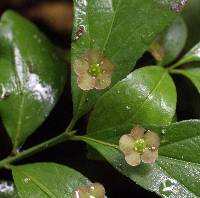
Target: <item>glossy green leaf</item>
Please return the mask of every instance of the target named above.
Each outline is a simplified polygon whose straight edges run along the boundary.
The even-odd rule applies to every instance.
[[[169,28],[159,35],[158,35],[156,39],[152,44],[150,50],[150,51],[154,57],[158,62],[159,65],[164,65],[168,64],[178,57],[183,48],[185,44],[187,37],[187,28],[185,23],[182,17],[178,16],[175,20],[170,26]]]
[[[15,148],[21,145],[26,139],[46,118],[58,99],[65,85],[66,73],[65,65],[58,56],[53,46],[41,32],[33,24],[17,14],[11,11],[7,11],[2,16],[0,24],[0,111],[1,117],[8,133],[11,138]]]
[[[161,32],[175,18],[175,14],[172,8],[180,1],[174,0],[167,1],[163,0],[143,0],[141,4],[141,0],[102,0],[94,1],[82,0],[83,1],[75,0],[74,3],[74,10],[75,14],[73,35],[73,39],[76,38],[72,45],[72,62],[83,55],[87,49],[94,48],[100,51],[116,65],[112,78],[112,84],[114,84],[125,77],[133,68],[136,62],[149,47],[157,33]],[[97,99],[104,91],[95,91],[85,92],[78,88],[76,76],[72,68],[72,90],[74,113],[76,117],[79,117],[89,110],[93,106]]]
[[[200,11],[200,1],[198,0],[188,0],[184,10],[183,11],[182,15],[185,20],[186,23],[188,28],[188,37],[185,48],[187,50],[191,49],[195,44],[199,42],[200,38],[200,34],[198,33],[200,30],[200,19],[199,15]]]
[[[32,164],[15,167],[13,170],[13,175],[16,186],[20,196],[19,197],[23,198],[27,197],[28,198],[50,198],[48,197],[55,198],[71,198],[74,191],[80,186],[89,183],[89,180],[82,175],[78,172],[68,167],[53,163],[35,163],[37,164]]]
[[[184,70],[178,69],[180,70],[173,70],[173,73],[180,74],[185,76],[190,79],[197,89],[200,94],[200,67],[191,67],[193,68],[189,68]]]
[[[163,197],[178,198],[186,197],[189,198],[195,198],[200,197],[200,154],[200,120],[189,120],[163,127],[149,126],[144,127],[159,133],[162,138],[161,145],[159,149],[159,156],[157,160],[154,164],[142,164],[136,167],[131,167],[125,162],[124,157],[118,149],[118,142],[121,136],[130,132],[130,130],[135,126],[129,125],[119,126],[115,128],[100,131],[96,133],[92,133],[88,136],[84,137],[79,137],[76,139],[81,139],[88,143],[91,146],[99,151],[105,158],[110,163],[120,172],[125,175],[144,188],[155,192]]]
[[[196,45],[187,53],[179,60],[181,61],[178,61],[175,65],[176,67],[183,64],[190,63],[188,62],[200,61],[200,43],[199,43]]]
[[[176,89],[174,84],[171,78],[168,73],[164,68],[156,66],[150,66],[135,70],[132,74],[131,72],[125,79],[119,82],[112,88],[107,92],[98,100],[90,117],[88,128],[88,133],[93,133],[98,131],[107,129],[126,124],[158,124],[162,125],[165,124],[169,124],[172,120],[175,113],[176,107]]]
[[[15,187],[13,183],[12,182],[4,181],[0,181],[0,198],[17,198],[19,197]]]

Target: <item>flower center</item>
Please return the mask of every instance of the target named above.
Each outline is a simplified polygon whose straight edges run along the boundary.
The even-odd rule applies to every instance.
[[[146,144],[144,139],[138,139],[140,140],[136,140],[134,143],[134,147],[133,148],[136,152],[141,153],[143,153],[146,148]]]
[[[88,73],[93,77],[98,77],[101,73],[102,75],[103,70],[100,65],[101,64],[94,63],[96,64],[92,64],[89,66]]]

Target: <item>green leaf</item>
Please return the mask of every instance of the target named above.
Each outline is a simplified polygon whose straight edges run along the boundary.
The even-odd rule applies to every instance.
[[[19,192],[21,198],[26,198],[24,197],[31,198],[39,197],[44,198],[62,198],[66,197],[68,198],[72,197],[73,192],[80,186],[89,183],[89,180],[82,175],[76,171],[68,167],[53,163],[35,163],[37,164],[32,164],[20,166],[13,168],[13,175],[16,187]]]
[[[200,94],[200,67],[191,67],[193,68],[189,68],[184,70],[178,69],[180,70],[172,70],[172,73],[179,74],[183,75],[190,79],[197,89]]]
[[[136,167],[131,167],[125,162],[123,154],[118,149],[118,141],[123,134],[129,133],[134,126],[130,125],[119,126],[115,128],[100,131],[96,133],[92,133],[88,136],[82,137],[78,136],[77,139],[86,141],[91,146],[99,151],[106,159],[110,163],[120,172],[125,175],[144,188],[148,190],[153,191],[164,197],[174,197],[178,198],[187,197],[195,198],[200,197],[200,155],[199,157],[200,149],[200,120],[190,120],[172,124],[172,125],[163,127],[151,126],[144,126],[145,128],[159,133],[162,137],[162,141],[159,150],[159,157],[154,164],[142,164]]]
[[[99,50],[117,66],[112,77],[112,84],[114,84],[125,77],[133,68],[136,62],[149,47],[156,35],[164,29],[176,17],[171,7],[178,1],[172,0],[168,1],[162,0],[143,0],[141,4],[141,0],[112,0],[84,1],[74,0],[74,10],[75,14],[73,36],[74,37],[78,35],[80,38],[72,43],[72,62],[83,55],[87,49],[94,48]],[[104,93],[104,91],[95,91],[85,92],[78,88],[76,76],[72,68],[72,90],[74,113],[75,117],[79,117],[91,109],[100,95]]]
[[[188,62],[200,61],[200,42],[196,45],[187,53],[180,59],[181,60],[177,62],[174,66],[175,67],[177,67],[183,64],[190,63]]]
[[[185,49],[188,50],[192,47],[198,42],[199,42],[200,38],[200,34],[197,33],[200,31],[200,19],[199,15],[200,11],[200,1],[198,0],[188,0],[185,9],[183,11],[182,15],[185,20],[186,23],[188,28],[188,38],[186,44]]]
[[[159,65],[166,65],[173,61],[175,59],[176,59],[182,50],[185,44],[187,37],[187,28],[185,23],[182,17],[178,16],[175,20],[171,25],[170,27],[166,29],[163,33],[159,34],[151,46],[150,51],[154,57],[158,62]]]
[[[3,198],[18,198],[18,194],[14,185],[12,182],[4,181],[0,181],[0,197]]]
[[[58,56],[53,46],[41,32],[33,24],[17,14],[11,11],[7,11],[2,16],[0,24],[0,102],[0,114],[8,133],[12,140],[15,149],[22,144],[23,144],[27,137],[32,134],[35,129],[45,120],[57,101],[64,87],[66,79],[66,72],[65,65]]]
[[[134,123],[137,124],[156,124],[160,125],[169,124],[172,120],[175,113],[176,107],[176,89],[174,84],[171,78],[168,73],[164,68],[156,66],[149,66],[136,70],[130,74],[123,80],[119,82],[99,99],[96,104],[90,118],[88,126],[88,133],[92,133],[110,128],[114,128],[121,125]]]

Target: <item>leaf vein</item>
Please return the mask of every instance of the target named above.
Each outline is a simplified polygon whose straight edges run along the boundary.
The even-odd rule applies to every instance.
[[[55,195],[51,192],[41,183],[36,179],[23,171],[22,172],[26,177],[30,178],[33,183],[35,183],[35,185],[39,187],[48,197],[53,198],[57,198],[56,195]]]
[[[118,0],[117,6],[114,12],[113,18],[112,19],[111,26],[110,26],[107,38],[106,37],[104,45],[102,51],[103,52],[104,52],[108,43],[110,36],[112,32],[112,30],[114,23],[118,10],[121,3],[121,0]]]
[[[22,123],[21,119],[22,120],[23,113],[24,109],[23,108],[25,100],[25,96],[23,94],[22,99],[19,109],[19,114],[18,118],[17,125],[16,133],[14,141],[14,149],[17,149],[17,146],[20,146],[18,145],[18,141],[20,134],[20,132]]]
[[[133,116],[129,119],[128,118],[127,122],[130,122],[130,120],[134,120],[137,115],[142,109],[145,105],[149,99],[157,89],[160,85],[162,81],[165,77],[167,73],[167,71],[164,71],[164,72],[160,79],[156,85],[151,91],[149,94],[138,109],[137,110]]]
[[[161,145],[162,148],[166,147],[170,145],[170,146],[178,143],[187,141],[188,139],[191,140],[197,138],[199,138],[200,136],[200,134],[194,136],[193,137],[187,138],[186,138],[173,142],[166,144],[168,143]]]

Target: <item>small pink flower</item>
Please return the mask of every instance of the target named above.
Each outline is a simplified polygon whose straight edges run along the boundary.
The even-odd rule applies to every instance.
[[[97,198],[104,198],[105,196],[105,189],[102,184],[98,183],[94,183],[92,184],[84,185],[79,187],[78,189],[74,191],[73,196],[73,198],[88,198],[92,197]]]
[[[160,139],[158,134],[149,130],[147,131],[143,128],[135,127],[137,128],[132,129],[130,133],[131,134],[126,134],[121,137],[119,141],[119,146],[120,150],[124,153],[126,162],[130,165],[132,166],[136,166],[140,164],[142,162],[141,161],[145,163],[154,163],[156,160],[158,156],[158,148],[160,144]]]
[[[114,67],[110,60],[109,60],[105,57],[100,52],[95,49],[89,49],[85,54],[84,56],[78,59],[74,60],[73,65],[74,70],[77,75],[77,78],[78,86],[83,90],[100,89],[104,89],[110,86],[111,82],[112,74]]]

